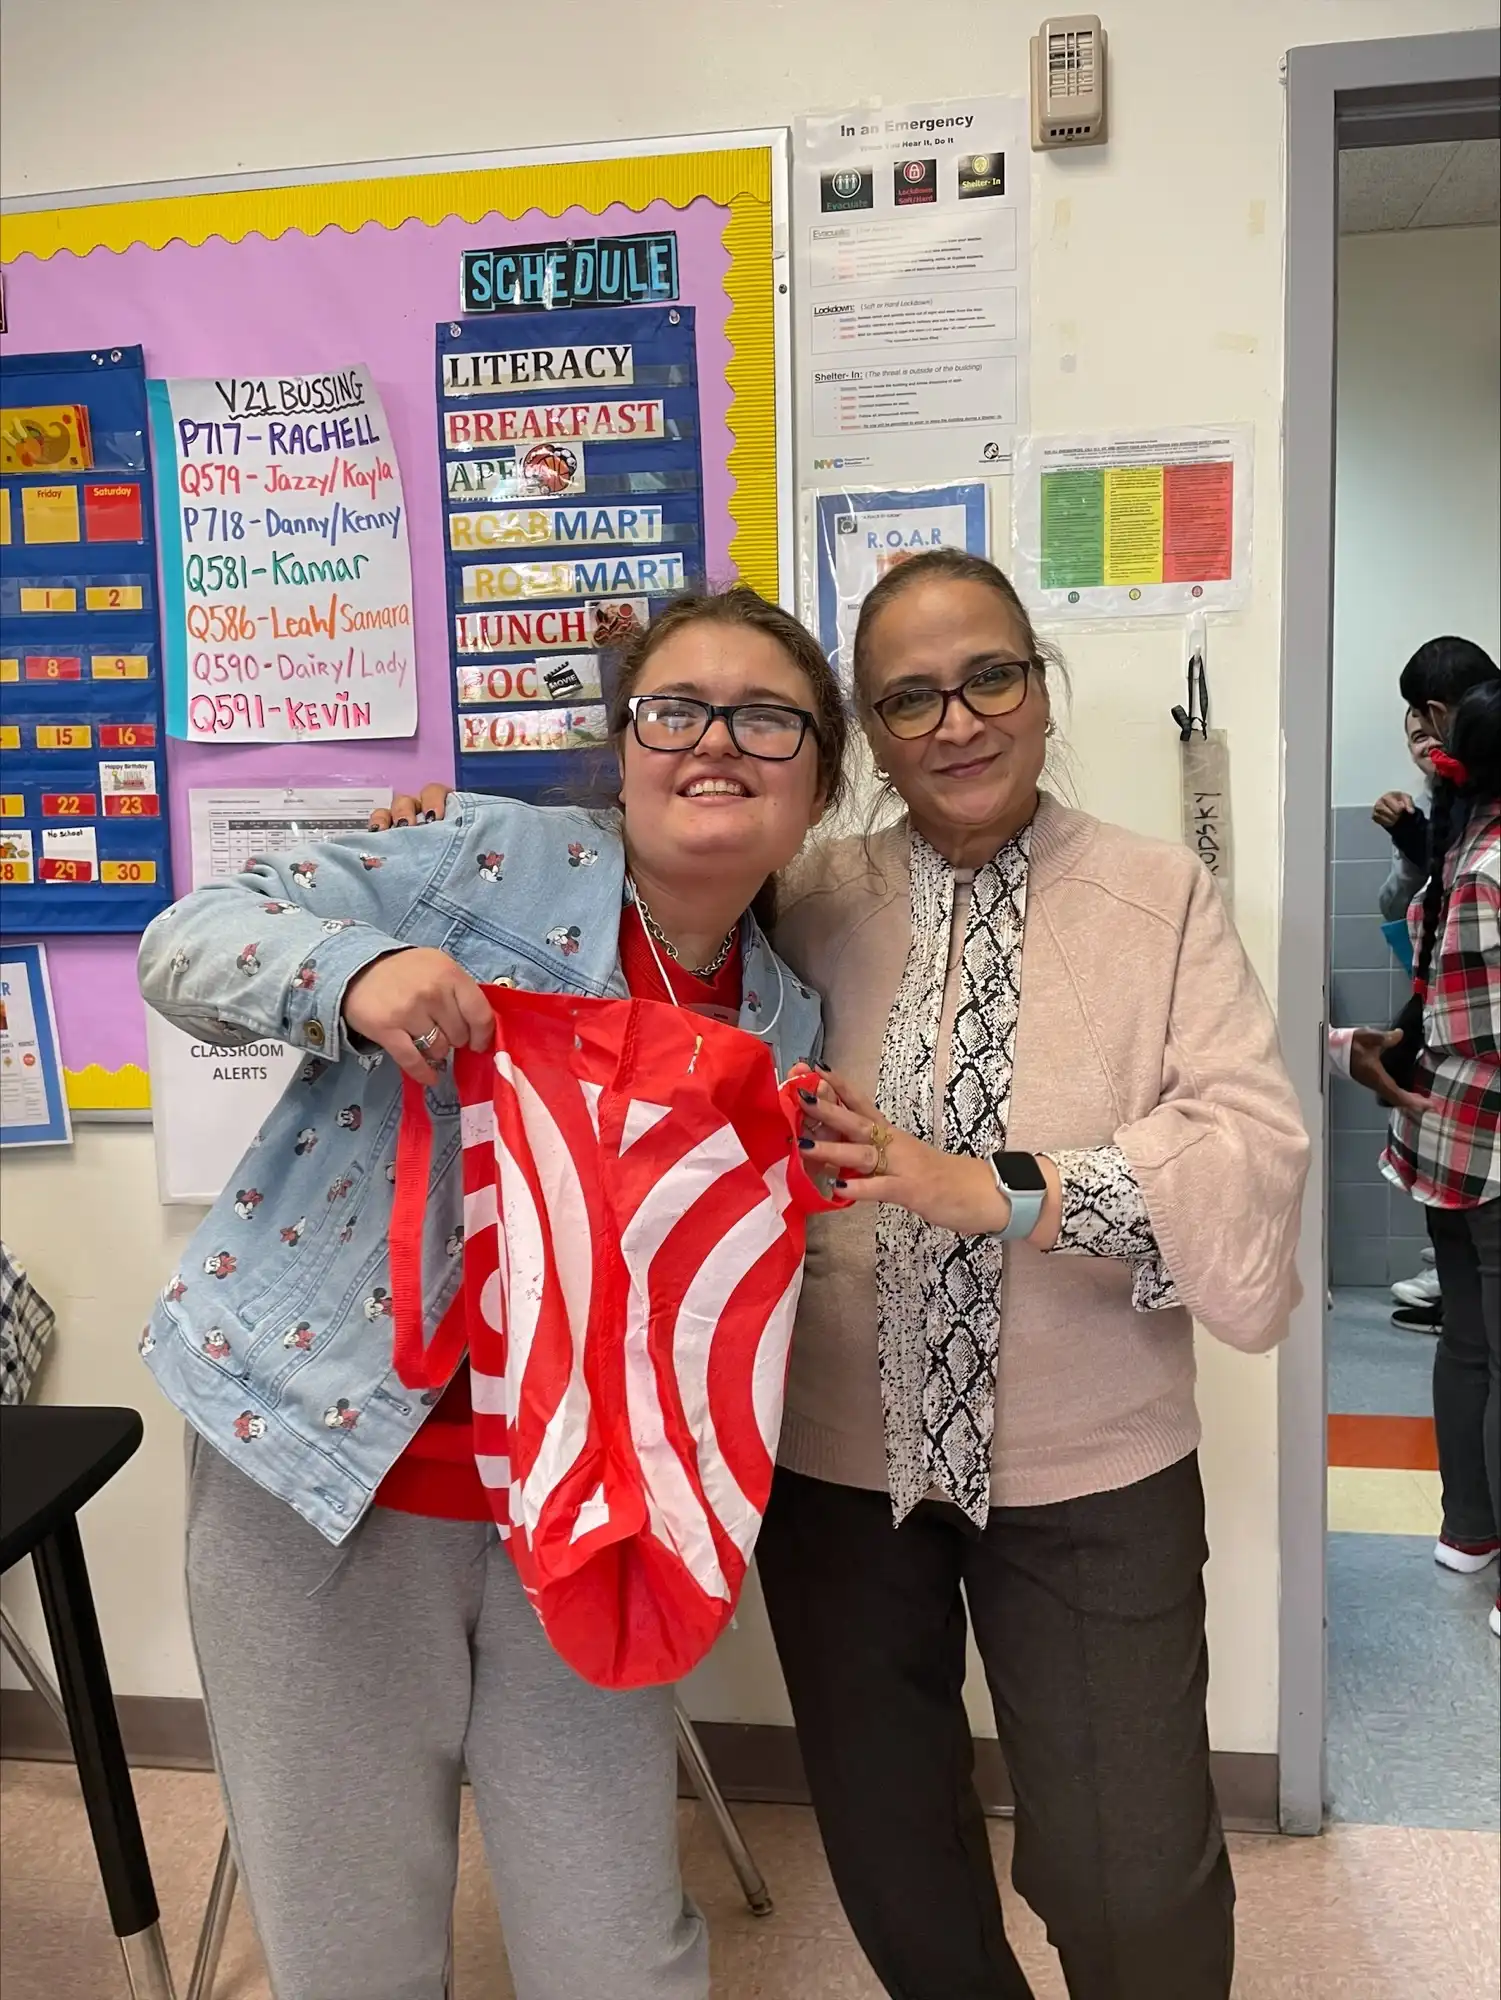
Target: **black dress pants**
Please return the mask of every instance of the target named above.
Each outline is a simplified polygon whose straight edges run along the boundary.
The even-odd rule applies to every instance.
[[[1232,1981],[1234,1889],[1210,1777],[1202,1568],[1207,1554],[1198,1463],[1194,1456],[1127,1488],[1049,1506],[993,1509],[983,1533],[948,1506],[925,1502],[896,1530],[887,1496],[778,1471],[758,1548],[759,1569],[817,1817],[837,1890],[858,1940],[893,2000],[1027,2000],[1031,1990],[1009,1946],[973,1771],[973,1744],[962,1700],[968,1623],[972,1623],[1016,1800],[1014,1884],[1047,1925],[1074,2000],[1227,2000]]]

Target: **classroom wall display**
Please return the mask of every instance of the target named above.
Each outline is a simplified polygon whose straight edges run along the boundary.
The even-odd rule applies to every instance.
[[[0,356],[0,929],[40,936],[138,932],[171,900],[152,475],[142,351],[138,346]]]
[[[557,311],[440,325],[437,331],[437,413],[446,507],[447,578],[457,770],[460,787],[538,799],[585,796],[606,782],[597,754],[606,746],[611,650],[630,638],[672,594],[704,582],[704,530],[694,307]]]
[[[329,741],[323,733],[284,743],[173,740],[166,799],[179,881],[188,882],[188,789],[391,786],[454,776],[456,687],[446,576],[449,507],[434,419],[434,328],[456,312],[464,253],[629,237],[675,237],[679,310],[691,309],[702,473],[702,564],[713,579],[742,576],[768,595],[792,601],[790,342],[787,325],[786,134],[759,132],[707,140],[625,143],[518,162],[501,155],[255,177],[209,191],[188,183],[47,205],[10,201],[0,211],[0,249],[12,342],[35,349],[139,342],[152,379],[208,382],[334,376],[359,364],[378,393],[399,467],[411,565],[418,726],[410,736]],[[50,969],[73,1110],[146,1106],[145,1015],[135,992],[133,939],[55,939]],[[488,351],[510,348],[516,313],[488,315]],[[669,546],[622,538],[611,546],[640,561]],[[475,660],[488,672],[547,648]],[[611,306],[602,315],[613,324],[639,307]],[[569,695],[547,707],[598,705]]]
[[[417,725],[417,703],[408,530],[399,462],[378,389],[365,366],[348,366],[321,374],[151,383],[150,404],[158,457],[170,474],[162,522],[168,732],[173,737],[208,743],[359,740],[412,735]]]
[[[819,640],[847,690],[853,683],[853,646],[860,608],[866,595],[887,572],[916,554],[945,547],[986,558],[990,555],[988,487],[982,480],[945,486],[884,491],[853,490],[815,495],[813,528],[814,576],[804,579],[804,599],[815,604]]]
[[[1244,604],[1250,587],[1252,431],[1247,425],[1140,433],[1028,438],[1017,451],[1013,492],[1014,578],[1031,611],[1043,619],[1077,621],[1236,610]]]
[[[798,266],[800,476],[816,487],[845,478],[892,486],[1005,473],[1028,413],[1030,157],[1024,101],[993,97],[847,110],[798,120],[795,129],[795,214]]]

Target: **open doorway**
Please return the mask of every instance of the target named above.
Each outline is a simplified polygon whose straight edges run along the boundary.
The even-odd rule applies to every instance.
[[[1336,426],[1330,857],[1330,1024],[1382,1027],[1397,1017],[1412,987],[1406,912],[1427,879],[1425,823],[1433,742],[1426,716],[1408,712],[1397,685],[1405,661],[1440,637],[1454,634],[1494,662],[1501,647],[1501,139],[1477,138],[1341,150],[1339,164],[1335,395]],[[1432,1391],[1434,1353],[1443,1310],[1422,1206],[1382,1174],[1386,1111],[1369,1092],[1336,1078],[1329,1091],[1327,1392],[1329,1458],[1327,1808],[1332,1821],[1489,1829],[1498,1826],[1497,1647],[1486,1626],[1496,1587],[1495,1565],[1455,1570],[1433,1560],[1441,1521]],[[1479,1555],[1445,1549],[1445,1563],[1479,1564]],[[1433,657],[1469,659],[1458,646]]]
[[[1374,800],[1344,796],[1368,785],[1358,760],[1390,729],[1399,776],[1403,753],[1401,697],[1378,701],[1370,690],[1404,664],[1397,599],[1421,571],[1452,585],[1456,563],[1423,550],[1424,500],[1413,491],[1433,457],[1434,413],[1414,415],[1414,385],[1427,368],[1434,324],[1408,351],[1407,382],[1365,448],[1382,484],[1357,478],[1358,376],[1423,306],[1410,287],[1397,297],[1385,266],[1408,256],[1441,260],[1435,231],[1340,228],[1342,182],[1346,220],[1416,220],[1445,177],[1486,176],[1485,156],[1458,149],[1501,136],[1501,37],[1490,31],[1294,50],[1288,56],[1288,187],[1283,646],[1284,846],[1278,999],[1286,1053],[1316,1143],[1300,1254],[1305,1296],[1279,1367],[1279,1481],[1282,1594],[1279,1753],[1282,1825],[1287,1832],[1316,1833],[1337,1790],[1357,1816],[1437,1824],[1407,1788],[1395,1805],[1396,1755],[1411,1724],[1392,1697],[1400,1692],[1436,1711],[1442,1693],[1422,1686],[1425,1665],[1377,1651],[1398,1625],[1421,1632],[1433,1577],[1430,1535],[1404,1534],[1401,1549],[1342,1512],[1361,1471],[1392,1472],[1414,1510],[1401,1529],[1427,1527],[1417,1466],[1336,1466],[1332,1527],[1349,1540],[1328,1560],[1328,1416],[1421,1419],[1416,1383],[1429,1359],[1361,1342],[1332,1311],[1331,1276],[1377,1311],[1384,1291],[1420,1259],[1421,1238],[1365,1163],[1382,1138],[1340,1093],[1324,1094],[1325,1028],[1337,1011],[1389,1020],[1407,984],[1367,904],[1390,852],[1357,830]],[[1353,573],[1349,537],[1356,528],[1368,571],[1342,622],[1336,615],[1336,356],[1345,333],[1353,350],[1338,419],[1347,499],[1342,570]],[[1340,701],[1334,679],[1337,629],[1365,692]],[[1400,1554],[1413,1554],[1411,1589],[1360,1569]],[[1364,1601],[1365,1680],[1350,1665],[1361,1632],[1332,1625]],[[1489,1684],[1489,1751],[1479,1761],[1494,1774],[1495,1658],[1480,1654]],[[1358,335],[1336,307],[1355,311],[1363,291],[1378,301]],[[1450,589],[1451,612],[1421,637],[1462,627],[1458,591]],[[1379,233],[1412,239],[1398,250],[1358,245]],[[1495,502],[1491,500],[1489,589],[1494,607]],[[1395,1402],[1396,1410],[1338,1408],[1354,1401]],[[1368,549],[1366,531],[1378,523],[1385,545]],[[1380,946],[1355,944],[1369,926]],[[1437,615],[1412,601],[1402,614]],[[1378,610],[1361,637],[1360,614]]]

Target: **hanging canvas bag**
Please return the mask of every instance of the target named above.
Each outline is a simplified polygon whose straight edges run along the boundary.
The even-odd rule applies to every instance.
[[[422,1323],[421,1247],[432,1134],[422,1088],[407,1081],[390,1238],[396,1368],[408,1387],[441,1390],[468,1349],[476,1462],[502,1534],[553,1647],[587,1680],[613,1689],[676,1681],[701,1660],[732,1616],[769,1495],[808,1213],[840,1205],[823,1196],[803,1168],[797,1145],[807,1071],[778,1086],[770,1050],[747,1032],[655,1001],[590,999],[485,988],[497,1022],[493,1049],[451,1055],[461,1109],[464,1228],[462,1294],[427,1344]]]

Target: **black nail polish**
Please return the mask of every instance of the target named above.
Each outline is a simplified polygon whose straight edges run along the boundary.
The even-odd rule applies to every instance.
[[[438,816],[435,811],[429,810],[423,813],[423,819],[424,823],[430,823],[435,822]]]
[[[834,1189],[838,1191],[842,1191],[846,1189],[848,1185],[847,1181],[842,1178],[838,1178],[832,1184]]]
[[[830,1074],[830,1066],[822,1061],[814,1061],[811,1066],[817,1071],[823,1074]]]
[[[798,1145],[801,1150],[806,1151],[812,1150],[816,1142],[810,1138],[806,1137],[800,1137],[798,1141]]]
[[[804,1103],[810,1106],[817,1107],[819,1100],[815,1094],[804,1090],[799,1090],[799,1096]]]

